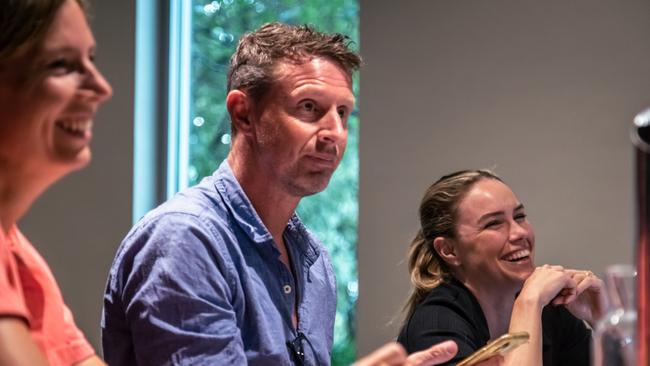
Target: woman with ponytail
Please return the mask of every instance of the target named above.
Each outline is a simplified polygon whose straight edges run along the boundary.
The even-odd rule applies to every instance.
[[[606,300],[602,281],[588,271],[571,270],[555,265],[534,266],[535,237],[533,228],[526,216],[524,206],[506,184],[494,173],[484,170],[465,170],[442,177],[426,191],[419,209],[421,227],[411,245],[408,254],[408,264],[413,290],[405,306],[405,319],[398,340],[409,353],[418,351],[440,341],[450,339],[456,342],[459,350],[455,358],[443,365],[453,365],[504,333],[526,331],[530,336],[529,342],[508,353],[502,361],[502,365],[531,366],[570,365],[574,366],[589,365],[590,332],[583,322],[593,325],[606,310]]]

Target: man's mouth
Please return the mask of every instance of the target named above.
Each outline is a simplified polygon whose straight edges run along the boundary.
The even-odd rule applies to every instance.
[[[308,155],[311,157],[319,160],[328,161],[335,161],[336,159],[336,153],[334,152],[330,153],[312,153]]]
[[[306,156],[314,165],[325,168],[335,168],[337,164],[337,158],[335,154],[311,154]]]
[[[522,249],[510,253],[502,257],[501,259],[510,262],[520,262],[526,260],[530,258],[530,250],[528,249]]]

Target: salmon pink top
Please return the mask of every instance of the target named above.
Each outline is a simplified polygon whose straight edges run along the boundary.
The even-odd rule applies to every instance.
[[[11,316],[24,319],[35,342],[42,351],[51,365],[56,366],[71,365],[84,360],[94,355],[94,350],[74,323],[73,316],[64,302],[59,288],[48,266],[45,261],[27,239],[21,233],[14,225],[6,236],[0,228],[0,316]]]

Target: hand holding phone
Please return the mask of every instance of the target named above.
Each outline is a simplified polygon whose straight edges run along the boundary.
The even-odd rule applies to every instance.
[[[498,355],[503,355],[522,344],[528,341],[530,335],[526,332],[519,332],[515,333],[507,333],[489,343],[485,346],[475,352],[467,358],[456,365],[458,366],[472,366],[489,359]]]

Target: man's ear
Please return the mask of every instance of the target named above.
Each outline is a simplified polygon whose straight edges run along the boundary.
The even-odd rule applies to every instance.
[[[454,247],[450,239],[443,237],[436,237],[433,242],[434,249],[438,254],[442,260],[446,263],[451,266],[459,266],[460,262]]]
[[[250,135],[252,128],[250,121],[253,112],[252,101],[246,93],[240,90],[231,90],[226,97],[226,106],[229,113],[234,130],[245,135]]]

